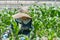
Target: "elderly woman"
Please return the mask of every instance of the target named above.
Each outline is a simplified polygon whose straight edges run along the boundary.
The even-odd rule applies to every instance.
[[[18,13],[14,15],[13,14],[13,18],[15,18],[16,23],[17,21],[18,27],[20,23],[21,25],[21,29],[18,34],[25,34],[25,35],[29,34],[31,30],[29,30],[33,28],[32,25],[32,18],[28,15],[24,13]]]
[[[34,29],[32,25],[32,18],[28,15],[22,12],[23,13],[18,13],[14,15],[13,16],[13,17],[15,20],[17,24],[17,26],[18,28],[21,23],[21,29],[18,33],[18,35],[23,34],[29,36],[31,31]],[[8,38],[10,33],[12,32],[9,30],[7,30],[3,36],[3,38]],[[12,30],[14,29],[12,23],[10,27]]]

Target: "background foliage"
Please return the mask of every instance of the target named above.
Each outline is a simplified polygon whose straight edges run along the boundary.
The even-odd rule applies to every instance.
[[[51,40],[55,37],[60,37],[60,8],[58,7],[52,6],[48,7],[50,6],[46,6],[46,4],[45,4],[41,6],[40,6],[36,4],[32,5],[29,7],[29,14],[32,18],[33,22],[32,23],[35,29],[34,32],[34,37],[35,39],[34,40],[36,39],[36,36],[39,36],[40,38],[44,36],[48,38],[50,40]],[[1,37],[2,35],[6,29],[7,26],[8,28],[9,24],[10,26],[11,20],[14,25],[15,27],[15,31],[14,29],[12,33],[14,34],[14,35],[11,36],[12,40],[14,36],[18,37],[17,36],[17,33],[15,32],[19,32],[18,31],[14,22],[15,21],[12,21],[14,19],[12,19],[12,15],[18,12],[17,9],[10,10],[6,9],[2,9],[4,10],[0,11],[0,33]],[[27,38],[27,40],[28,40],[28,39]],[[16,33],[16,34],[15,34],[15,33]]]

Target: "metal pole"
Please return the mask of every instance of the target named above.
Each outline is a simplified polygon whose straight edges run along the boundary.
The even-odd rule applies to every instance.
[[[5,0],[5,9],[7,5],[7,0]]]
[[[53,3],[50,4],[53,6]],[[51,1],[52,3],[52,0]]]
[[[56,0],[55,0],[55,4],[56,2]]]
[[[17,3],[16,8],[19,9],[18,1],[20,0],[17,0]]]
[[[12,6],[11,1],[13,0],[10,0],[9,7],[8,7],[10,11],[12,7],[11,8],[11,4]]]
[[[18,5],[16,5],[17,7],[15,8],[18,8]],[[17,4],[18,4],[18,0],[17,0]]]
[[[55,6],[57,6],[56,3],[57,0],[55,0]]]

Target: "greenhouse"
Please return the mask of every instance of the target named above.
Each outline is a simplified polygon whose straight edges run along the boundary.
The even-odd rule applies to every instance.
[[[0,0],[0,40],[60,40],[60,0]]]

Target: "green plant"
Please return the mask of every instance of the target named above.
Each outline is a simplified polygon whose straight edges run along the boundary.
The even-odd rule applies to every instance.
[[[36,4],[33,5],[29,7],[29,12],[30,16],[32,16],[33,23],[35,30],[34,31],[35,35],[37,35],[41,37],[44,36],[48,37],[49,40],[51,40],[55,37],[58,36],[56,37],[60,37],[60,36],[59,33],[60,35],[59,29],[60,31],[60,24],[59,26],[60,22],[60,14],[59,16],[60,12],[60,8],[58,7],[51,6],[51,7],[46,6],[46,4],[45,4],[41,6],[40,6]]]
[[[42,6],[35,4],[29,7],[29,14],[32,18],[33,23],[32,21],[32,23],[34,27],[35,28],[33,32],[34,32],[34,36],[33,37],[35,38],[33,40],[37,39],[36,38],[36,34],[37,35],[41,38],[42,36],[46,36],[49,40],[51,40],[55,37],[60,37],[60,8],[59,7],[49,6],[51,7],[47,6],[45,5],[47,4],[42,5]],[[15,24],[13,17],[12,19],[12,15],[13,15],[18,12],[17,11],[16,9],[12,10],[5,9],[1,11],[0,12],[0,35],[1,37],[6,30],[6,26],[7,28],[11,23],[11,21],[14,25],[14,29],[11,34],[10,39],[10,40],[14,40],[14,38],[15,36],[17,40],[19,40],[19,39],[17,34],[19,30],[17,26],[16,27],[16,22]],[[28,40],[28,38],[25,39]],[[33,34],[30,35],[32,36]]]

